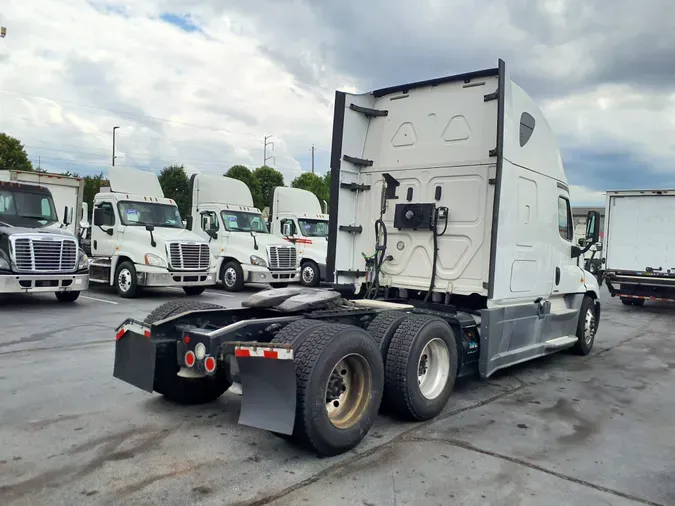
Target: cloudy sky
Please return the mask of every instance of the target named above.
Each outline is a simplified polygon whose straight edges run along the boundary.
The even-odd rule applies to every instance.
[[[268,162],[283,172],[287,183],[311,167],[311,146],[316,145],[316,169],[322,174],[328,169],[334,89],[357,91],[496,66],[498,57],[505,59],[514,79],[538,100],[558,136],[575,205],[603,203],[603,189],[675,186],[675,1],[666,0],[340,0],[3,0],[0,4],[0,24],[8,27],[7,37],[0,40],[0,130],[21,139],[33,161],[50,170],[71,170],[85,175],[105,171],[111,160],[111,128],[117,125],[117,164],[157,170],[175,161],[193,170],[222,172],[237,162],[253,167],[262,164],[264,135],[272,135],[274,159]]]

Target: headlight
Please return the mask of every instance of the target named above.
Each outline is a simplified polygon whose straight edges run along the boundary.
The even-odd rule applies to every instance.
[[[159,267],[167,267],[165,260],[158,256],[150,253],[149,253],[145,255],[145,261],[146,265],[154,266]]]
[[[80,257],[78,265],[78,270],[84,269],[88,268],[89,262],[89,258],[83,250],[80,250]],[[0,258],[0,268],[1,266],[1,260]]]
[[[267,267],[267,261],[262,258],[258,256],[254,255],[250,256],[250,261],[252,265]]]
[[[202,343],[198,343],[195,347],[195,355],[198,360],[202,360],[205,357],[206,351],[205,345]]]
[[[10,270],[10,266],[8,261],[5,259],[1,257],[0,258],[0,269],[6,270]]]

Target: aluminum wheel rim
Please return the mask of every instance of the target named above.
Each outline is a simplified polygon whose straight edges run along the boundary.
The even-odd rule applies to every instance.
[[[128,292],[131,287],[131,273],[127,268],[120,270],[117,281],[120,288],[123,292]]]
[[[224,282],[226,286],[231,287],[235,285],[237,276],[235,269],[231,267],[227,269],[226,270],[224,274]]]
[[[370,402],[370,394],[372,386],[372,376],[370,366],[363,356],[356,354],[351,354],[342,358],[333,369],[328,379],[325,391],[326,411],[330,422],[338,429],[347,429],[353,427],[361,418],[365,412]]]
[[[585,316],[584,335],[584,339],[586,344],[590,344],[594,337],[595,331],[595,316],[592,309],[588,309]]]
[[[303,279],[306,283],[310,283],[313,281],[314,277],[314,271],[312,267],[310,266],[306,266],[303,268],[302,275]]]
[[[441,338],[434,338],[429,341],[423,349],[418,362],[418,385],[423,396],[427,399],[431,400],[437,398],[443,391],[449,379],[450,361],[450,357],[447,345]]]

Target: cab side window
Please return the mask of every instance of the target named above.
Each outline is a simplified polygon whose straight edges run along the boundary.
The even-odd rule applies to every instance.
[[[114,209],[112,203],[108,202],[104,202],[96,206],[104,210],[104,226],[115,226],[115,214]]]
[[[213,227],[214,230],[219,231],[219,223],[217,213],[213,211],[205,211],[200,213],[201,227],[202,230],[207,231]]]
[[[573,223],[570,204],[568,199],[564,197],[559,197],[558,202],[558,227],[560,235],[562,238],[568,241],[572,241],[574,234]]]
[[[286,223],[290,224],[292,235],[296,235],[297,231],[294,220],[290,219],[283,219],[280,221],[280,225],[282,232]]]

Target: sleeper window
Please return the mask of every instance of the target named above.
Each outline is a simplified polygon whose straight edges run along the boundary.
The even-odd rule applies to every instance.
[[[559,197],[558,204],[558,226],[560,235],[564,240],[573,241],[573,223],[569,200],[563,197]]]

